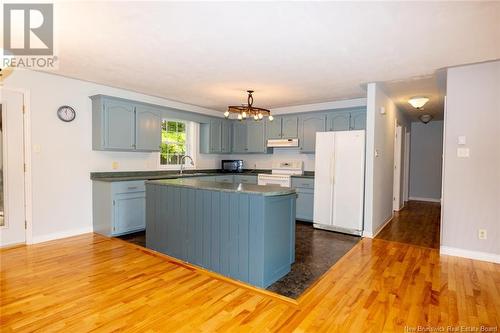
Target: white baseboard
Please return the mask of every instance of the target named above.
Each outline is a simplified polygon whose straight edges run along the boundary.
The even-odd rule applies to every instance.
[[[393,213],[385,222],[384,222],[382,226],[378,228],[376,232],[374,233],[370,231],[363,230],[362,235],[362,237],[369,238],[375,238],[392,219],[393,219],[394,215]]]
[[[32,244],[34,244],[49,241],[58,239],[65,238],[82,234],[93,232],[93,228],[94,227],[90,226],[88,227],[70,230],[67,230],[55,233],[45,235],[33,236],[31,245]]]
[[[410,197],[409,200],[414,201],[421,201],[432,202],[441,203],[441,199],[439,198],[434,198],[416,197]]]
[[[440,246],[440,254],[460,257],[484,261],[496,263],[500,263],[500,255],[498,254],[484,252],[474,251],[456,248],[444,246]]]

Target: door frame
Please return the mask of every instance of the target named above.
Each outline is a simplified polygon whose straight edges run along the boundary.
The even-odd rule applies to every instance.
[[[23,118],[23,157],[26,168],[24,174],[24,200],[26,228],[25,231],[25,244],[33,244],[32,208],[32,181],[31,160],[31,119],[30,96],[30,92],[26,89],[1,87],[1,91],[7,91],[23,94],[23,103],[24,107]]]
[[[403,164],[404,162],[403,169],[403,205],[406,205],[409,199],[409,185],[410,163],[410,150],[411,136],[411,132],[405,125],[404,130],[404,151]]]
[[[394,140],[394,157],[393,159],[394,163],[393,168],[393,211],[398,211],[402,208],[400,204],[401,200],[401,182],[402,160],[402,139],[403,127],[396,121],[395,125]]]

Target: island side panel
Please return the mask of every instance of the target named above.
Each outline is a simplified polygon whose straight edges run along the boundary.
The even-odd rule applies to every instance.
[[[291,261],[292,257],[291,252],[294,252],[294,238],[291,231],[295,226],[295,214],[293,214],[296,195],[286,195],[282,196],[267,197],[265,201],[265,215],[264,236],[264,284],[266,287],[285,275],[291,270]]]

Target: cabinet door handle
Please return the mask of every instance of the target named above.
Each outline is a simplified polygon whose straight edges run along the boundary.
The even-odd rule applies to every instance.
[[[137,186],[132,186],[134,187],[129,187],[126,189],[130,190],[134,190],[138,188]]]

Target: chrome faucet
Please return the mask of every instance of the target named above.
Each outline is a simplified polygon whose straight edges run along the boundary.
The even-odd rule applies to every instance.
[[[179,173],[182,175],[183,173],[185,160],[187,157],[191,161],[190,164],[194,166],[194,162],[192,158],[188,155],[184,155],[181,157],[180,164],[180,169]]]

